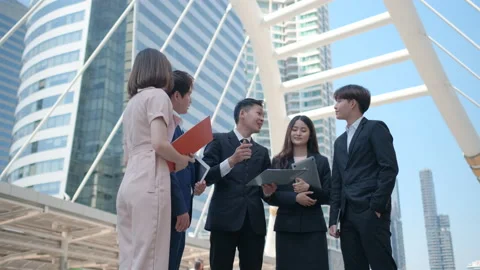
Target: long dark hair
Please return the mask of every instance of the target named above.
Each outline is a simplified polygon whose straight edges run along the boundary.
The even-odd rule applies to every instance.
[[[276,168],[285,168],[287,165],[289,160],[293,158],[293,152],[294,148],[293,144],[291,140],[291,134],[293,127],[298,120],[300,120],[306,124],[310,132],[309,138],[307,144],[307,150],[309,154],[319,154],[318,143],[316,133],[314,125],[312,121],[309,117],[302,115],[298,115],[293,118],[290,122],[287,129],[285,136],[283,148],[281,152],[277,155],[274,158],[273,166]]]
[[[172,68],[170,63],[166,56],[158,50],[150,48],[148,48],[139,52],[136,57],[130,75],[128,83],[128,91],[130,98],[137,94],[139,89],[150,87],[160,88],[166,91],[167,95],[171,93],[174,83],[172,77]]]

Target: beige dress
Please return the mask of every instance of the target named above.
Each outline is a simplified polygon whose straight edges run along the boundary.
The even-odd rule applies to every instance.
[[[156,154],[151,144],[150,125],[155,118],[163,117],[167,124],[169,141],[172,139],[175,127],[172,104],[164,90],[151,87],[143,89],[128,102],[124,115],[123,123],[124,137],[124,150],[128,161],[124,177],[119,189],[117,200],[117,226],[119,245],[119,270],[168,270],[171,217],[170,175],[166,161]]]

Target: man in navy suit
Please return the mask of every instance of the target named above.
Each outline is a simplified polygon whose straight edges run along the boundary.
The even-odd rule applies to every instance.
[[[185,245],[185,232],[190,226],[192,211],[193,196],[202,194],[206,187],[206,183],[203,179],[200,183],[195,174],[195,166],[199,164],[190,163],[185,169],[175,173],[171,173],[171,189],[172,211],[172,219],[169,264],[169,270],[177,270],[179,269]],[[170,98],[174,109],[175,119],[177,124],[172,141],[184,134],[181,125],[180,114],[186,114],[191,103],[191,96],[193,89],[193,78],[186,72],[176,70],[173,73],[174,87],[171,93]]]
[[[339,89],[334,93],[336,118],[347,121],[346,131],[334,142],[334,156],[332,170],[332,180],[330,196],[331,200],[329,232],[333,237],[340,237],[342,253],[346,270],[392,270],[397,269],[392,253],[390,235],[391,194],[393,190],[398,172],[398,166],[392,137],[385,122],[366,119],[363,115],[369,108],[371,99],[370,92],[362,86],[356,85],[348,85]],[[340,217],[340,233],[337,229],[337,217]]]

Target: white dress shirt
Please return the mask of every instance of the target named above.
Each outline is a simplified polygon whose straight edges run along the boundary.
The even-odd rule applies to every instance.
[[[232,166],[231,168],[227,157],[220,165],[220,169],[221,177],[223,177],[229,173],[232,169]],[[251,141],[251,137],[247,138],[245,138],[240,134],[236,128],[233,130],[239,142],[240,140],[247,139],[250,143]]]
[[[363,116],[358,119],[351,125],[346,127],[347,137],[347,154],[349,150],[349,146],[354,135],[360,123],[364,117]]]
[[[180,115],[175,111],[173,111],[173,116],[175,123],[176,126],[180,126],[180,128],[183,132],[184,131],[183,127],[182,124],[183,126],[183,121]]]

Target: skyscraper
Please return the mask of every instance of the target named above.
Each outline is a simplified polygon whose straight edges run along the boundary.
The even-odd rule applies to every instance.
[[[9,151],[12,141],[12,131],[15,120],[14,114],[17,103],[17,91],[20,84],[19,75],[21,67],[21,61],[24,45],[25,27],[20,27],[0,48],[0,172],[4,169],[8,162],[9,158]],[[26,12],[27,8],[15,0],[6,0],[1,3],[2,7],[0,11],[0,37],[4,36]]]
[[[451,234],[450,229],[450,221],[448,215],[439,215],[440,237],[440,241],[442,253],[443,270],[455,270],[455,264],[453,246]]]
[[[432,174],[430,170],[427,169],[420,171],[420,177],[422,193],[423,208],[424,212],[425,225],[428,249],[430,268],[432,270],[443,270],[442,261],[442,255],[440,245],[439,227],[438,218],[435,195],[434,192],[434,186]]]
[[[74,85],[72,89],[9,171],[8,180],[17,185],[28,187],[59,197],[72,197],[120,116],[128,99],[125,86],[133,60],[139,51],[148,47],[160,49],[186,6],[187,1],[142,0],[137,2],[125,21],[120,25],[89,67]],[[11,148],[10,156],[14,155],[68,85],[125,9],[130,0],[109,1],[91,0],[57,0],[44,2],[27,20],[26,49],[24,53],[18,104],[14,129],[14,142]],[[195,84],[194,98],[189,114],[184,117],[184,125],[187,129],[208,115],[212,115],[245,38],[242,23],[231,9]],[[228,0],[211,2],[194,2],[166,49],[165,53],[175,69],[181,69],[194,74],[227,7]],[[120,128],[78,198],[77,202],[115,213],[116,193],[123,177],[122,146],[122,133]],[[244,97],[246,89],[245,83],[244,62],[240,61],[213,127],[215,131],[226,131],[234,127],[233,110],[236,102]],[[192,225],[201,213],[197,202]]]
[[[187,129],[207,116],[212,115],[244,42],[245,38],[241,21],[232,9],[228,14],[203,67],[195,83],[192,104],[188,114],[182,117]],[[186,71],[193,75],[200,63],[227,7],[229,0],[219,1],[194,1],[192,5],[169,44],[165,49],[165,53],[171,62],[174,68]],[[136,5],[135,14],[136,20],[135,24],[134,49],[135,54],[144,48],[151,47],[160,49],[185,7],[188,1],[176,1],[142,0]],[[214,123],[213,128],[216,132],[224,132],[229,131],[234,127],[233,110],[237,102],[244,98],[246,92],[245,61],[241,61],[234,72],[234,76]]]
[[[316,35],[325,32],[329,30],[329,18],[327,5],[314,9],[310,10],[281,23],[271,27],[273,44],[275,48],[281,47]],[[290,80],[326,70],[331,68],[331,55],[329,46],[325,46],[319,48],[303,52],[293,57],[278,61],[282,81]],[[333,105],[333,87],[331,83],[324,83],[304,89],[298,92],[286,94],[285,97],[287,114],[293,114],[323,107]],[[336,132],[335,119],[331,117],[326,119],[322,119],[314,121],[316,129],[320,152],[324,155],[331,161],[333,153],[333,144],[336,137]],[[295,0],[258,0],[258,5],[265,14],[284,8],[296,2]],[[256,66],[252,47],[248,47],[245,56],[247,66],[246,71],[248,83],[254,77]],[[256,137],[256,141],[269,148],[270,147],[268,122],[266,121],[261,131]],[[259,77],[257,76],[256,81],[253,85],[252,92],[252,96],[258,99],[264,99],[263,92]]]
[[[392,252],[398,268],[398,270],[406,270],[406,264],[404,244],[403,237],[403,229],[401,217],[401,209],[400,204],[399,187],[398,179],[393,191],[391,201],[392,208],[391,217],[391,231],[392,235],[391,239],[392,245]]]
[[[115,124],[123,109],[123,68],[125,45],[125,23],[115,33],[91,65],[73,86],[33,140],[29,144],[18,160],[14,162],[9,171],[8,180],[17,185],[31,188],[57,197],[72,196],[103,143]],[[63,0],[59,1],[45,1],[26,21],[25,51],[22,58],[23,64],[20,76],[21,84],[18,90],[19,101],[15,116],[16,121],[13,131],[14,143],[12,144],[10,156],[14,156],[25,141],[76,75],[85,62],[126,7],[127,0],[117,1]],[[116,194],[122,174],[121,167],[121,136],[116,136],[91,178],[89,183],[79,197],[78,202],[109,211],[114,212]]]
[[[425,222],[430,268],[432,270],[455,270],[454,260],[454,256],[448,216],[443,215],[438,216],[432,172],[428,169],[420,170],[420,178]]]
[[[124,73],[124,64],[126,60],[126,22],[124,21],[114,33],[89,67],[83,74],[79,88],[79,92],[75,122],[71,122],[74,128],[65,192],[72,197],[123,111],[124,95],[124,78],[128,75]],[[120,129],[110,144],[78,198],[77,202],[112,212],[116,212],[116,195],[123,176],[122,141],[122,130]],[[84,29],[86,37],[85,44],[81,51],[84,56],[84,62],[88,59],[127,6],[127,0],[107,1],[94,1],[87,1],[86,15],[88,14]]]

